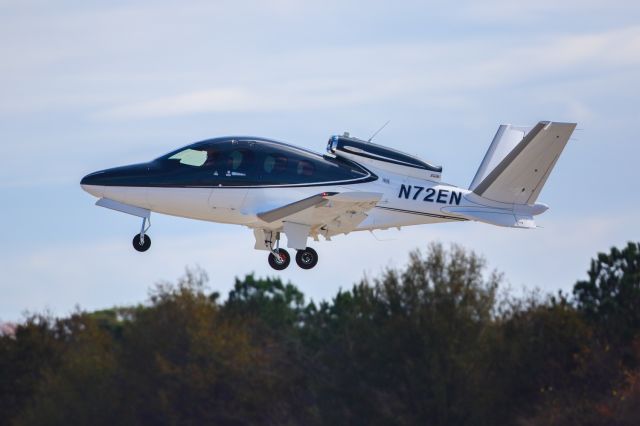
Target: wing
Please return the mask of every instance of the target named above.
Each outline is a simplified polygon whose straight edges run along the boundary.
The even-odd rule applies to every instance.
[[[332,192],[325,192],[270,210],[258,213],[257,217],[265,224],[268,229],[282,229],[287,236],[288,247],[297,248],[305,248],[307,236],[311,236],[316,239],[320,234],[329,239],[333,235],[351,232],[367,217],[366,213],[376,205],[382,197],[382,193],[360,192],[355,191],[342,193]]]

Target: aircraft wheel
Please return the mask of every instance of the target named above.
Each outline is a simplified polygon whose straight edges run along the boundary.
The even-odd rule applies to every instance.
[[[139,252],[144,252],[148,250],[150,248],[151,244],[151,239],[148,235],[144,235],[142,243],[141,244],[140,238],[140,234],[136,234],[132,240],[132,244],[135,250]]]
[[[286,250],[282,249],[278,249],[278,256],[276,256],[272,253],[269,254],[268,259],[269,264],[273,269],[278,270],[283,270],[289,266],[290,262],[290,255]]]
[[[309,247],[305,248],[307,249],[302,250],[298,250],[296,256],[296,262],[300,268],[305,269],[310,269],[317,265],[318,260],[318,256],[317,252],[313,249]]]

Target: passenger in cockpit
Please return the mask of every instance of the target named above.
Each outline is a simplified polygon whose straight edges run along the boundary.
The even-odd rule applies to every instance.
[[[226,176],[234,177],[236,176],[240,177],[244,177],[248,176],[250,172],[253,165],[253,154],[251,151],[243,149],[242,150],[238,149],[233,151],[228,154],[227,161],[227,169]]]
[[[217,149],[210,148],[206,150],[207,154],[207,159],[204,165],[204,167],[211,171],[214,176],[225,176],[225,169],[224,165],[223,156]]]
[[[310,161],[304,160],[299,160],[297,168],[297,174],[303,176],[312,176],[314,171],[314,167],[312,163]]]
[[[274,173],[279,174],[280,174],[286,171],[288,161],[286,156],[282,155],[275,155]]]

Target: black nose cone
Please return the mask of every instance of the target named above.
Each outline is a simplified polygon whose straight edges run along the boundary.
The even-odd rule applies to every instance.
[[[98,186],[102,185],[101,175],[103,175],[105,171],[97,171],[99,172],[94,172],[89,174],[82,178],[81,182],[79,183],[82,185],[91,185]]]
[[[144,186],[149,176],[149,165],[145,163],[113,168],[91,173],[82,178],[80,184],[84,186]]]

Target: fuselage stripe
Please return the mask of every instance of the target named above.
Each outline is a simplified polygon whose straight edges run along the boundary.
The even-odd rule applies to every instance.
[[[397,212],[411,214],[431,217],[443,219],[447,219],[457,221],[468,221],[468,219],[463,218],[454,216],[442,215],[430,213],[407,210],[380,206],[376,206],[376,208]]]

